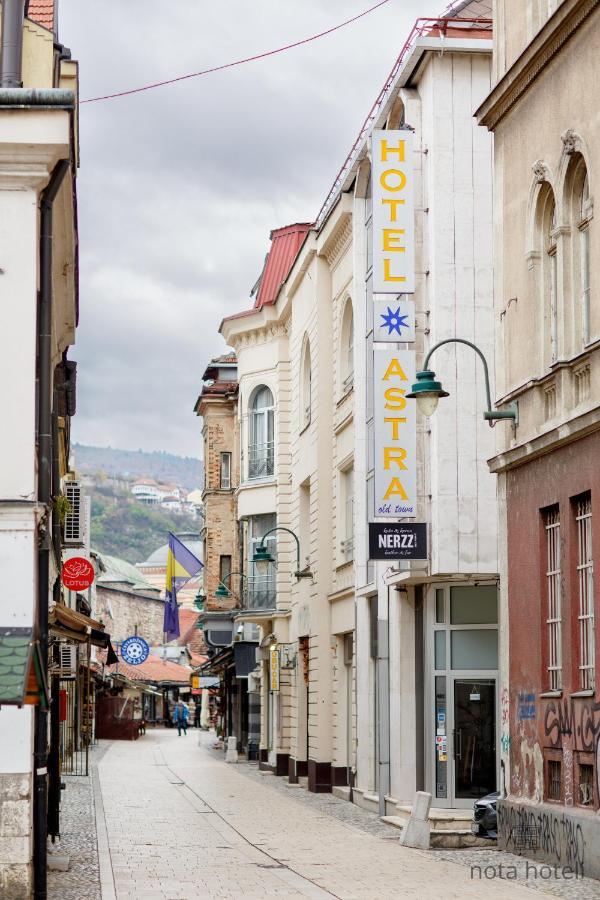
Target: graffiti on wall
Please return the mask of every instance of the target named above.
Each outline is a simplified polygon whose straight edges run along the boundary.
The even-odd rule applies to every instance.
[[[518,720],[535,719],[536,713],[535,694],[531,693],[520,692],[518,695],[517,716]]]
[[[509,715],[509,693],[508,688],[504,687],[501,694],[501,748],[503,754],[507,754],[509,750],[510,744]]]
[[[563,741],[563,737],[567,736],[571,739],[573,751],[594,752],[600,732],[600,702],[591,699],[588,701],[584,699],[565,698],[548,701],[546,705],[544,717],[544,733],[552,748],[561,748]]]
[[[502,847],[509,851],[519,853],[528,851],[552,860],[555,864],[569,866],[579,875],[584,876],[586,842],[581,824],[563,812],[544,809],[533,809],[527,806],[499,803],[497,811],[498,817],[498,829]]]

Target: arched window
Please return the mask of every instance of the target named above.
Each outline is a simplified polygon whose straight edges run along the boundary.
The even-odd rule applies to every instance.
[[[353,313],[352,301],[348,300],[345,306],[342,318],[340,338],[340,374],[341,388],[342,396],[346,394],[352,389],[354,374],[354,336]]]
[[[582,310],[582,342],[585,347],[590,341],[590,302],[591,298],[589,242],[590,206],[589,181],[587,171],[584,171],[580,193],[579,216],[580,249],[581,257],[580,290]]]
[[[589,185],[588,172],[578,136],[567,131],[568,141],[569,152],[565,154],[567,162],[564,180],[563,197],[564,219],[569,229],[570,238],[569,243],[568,270],[569,302],[565,309],[569,331],[566,348],[569,355],[580,353],[590,341],[591,326],[590,322],[591,308],[590,232],[593,213]]]
[[[543,363],[545,370],[556,361],[558,354],[558,270],[556,230],[556,208],[554,194],[550,182],[544,181],[540,186],[537,198],[535,224],[537,250],[541,265],[540,278],[541,328],[543,347]]]
[[[312,391],[312,373],[310,343],[308,337],[305,337],[302,351],[301,368],[300,415],[301,429],[305,427],[310,423],[311,417]]]
[[[274,402],[271,390],[265,385],[256,388],[251,397],[249,413],[250,424],[249,433],[248,479],[267,477],[274,475]]]

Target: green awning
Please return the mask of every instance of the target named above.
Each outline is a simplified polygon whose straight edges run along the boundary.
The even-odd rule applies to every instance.
[[[37,640],[33,641],[33,632],[31,628],[21,627],[0,627],[0,706],[7,705],[41,704],[44,708],[48,708],[48,692]]]

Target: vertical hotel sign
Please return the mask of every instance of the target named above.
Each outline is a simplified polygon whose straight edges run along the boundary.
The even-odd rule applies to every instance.
[[[374,130],[372,136],[373,256],[373,293],[415,293],[415,282],[414,217],[413,133],[408,130]]]
[[[374,493],[375,499],[374,514],[376,518],[415,518],[417,501],[416,492],[416,404],[406,400],[405,396],[415,378],[415,351],[375,347],[374,352],[374,421],[375,453]]]

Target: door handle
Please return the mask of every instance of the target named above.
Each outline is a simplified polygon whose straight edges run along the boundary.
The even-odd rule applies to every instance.
[[[453,741],[454,759],[458,760],[462,759],[462,729],[459,729],[458,734],[458,743],[456,737],[457,734],[456,729],[453,729]]]

